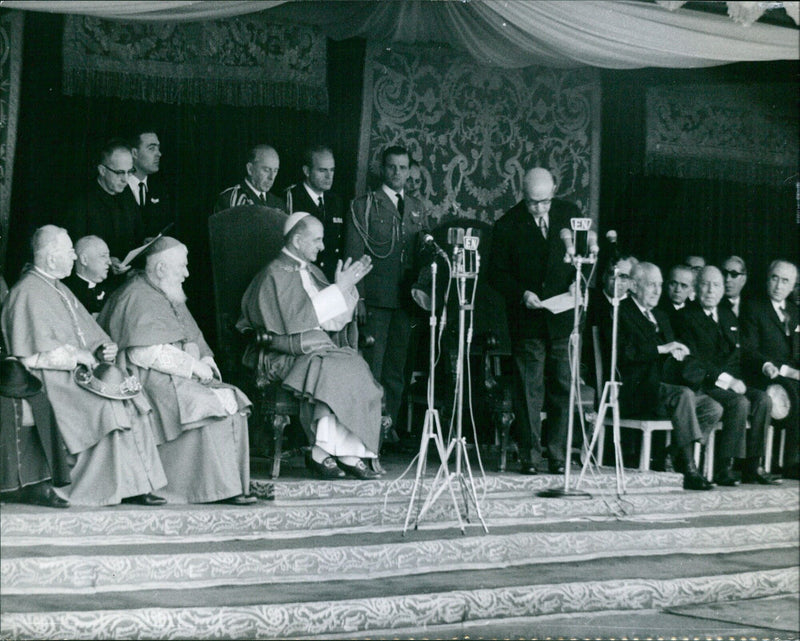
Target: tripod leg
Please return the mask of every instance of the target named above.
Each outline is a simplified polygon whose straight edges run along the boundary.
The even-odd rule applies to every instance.
[[[420,498],[422,494],[422,480],[424,476],[427,459],[427,453],[429,445],[429,439],[435,437],[432,430],[433,418],[430,410],[427,410],[425,416],[420,451],[418,455],[417,467],[415,479],[404,525],[403,531],[403,535],[406,533],[417,494],[419,489]]]

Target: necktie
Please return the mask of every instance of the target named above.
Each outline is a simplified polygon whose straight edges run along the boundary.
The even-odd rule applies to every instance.
[[[324,221],[325,217],[325,208],[324,201],[322,196],[320,196],[318,202],[318,212],[320,220]]]
[[[548,229],[547,221],[543,215],[539,220],[539,227],[541,232],[544,239],[547,239]]]
[[[139,190],[139,203],[140,207],[144,207],[146,204],[146,186],[144,181],[140,181],[138,186]]]
[[[404,200],[401,194],[397,194],[397,210],[401,217],[404,215]]]
[[[658,323],[656,319],[650,310],[646,310],[646,316],[650,323],[654,326],[656,333],[660,332],[659,331],[659,327]]]
[[[266,206],[267,205],[266,198],[264,193],[259,193],[258,197],[261,204]]]
[[[789,316],[784,307],[778,307],[779,315],[783,325],[784,332],[787,337],[791,335],[791,329],[789,325]]]

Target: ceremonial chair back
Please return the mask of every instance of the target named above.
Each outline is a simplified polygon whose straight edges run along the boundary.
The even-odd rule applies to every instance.
[[[234,327],[241,313],[241,299],[249,283],[259,271],[278,255],[283,244],[283,225],[287,215],[279,210],[262,206],[245,205],[227,209],[212,215],[208,220],[216,325],[218,341],[217,361],[224,375],[236,377],[242,368],[241,359],[245,341]]]

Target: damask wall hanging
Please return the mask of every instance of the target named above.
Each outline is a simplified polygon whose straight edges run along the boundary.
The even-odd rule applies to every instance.
[[[422,167],[423,192],[431,214],[438,219],[452,215],[473,217],[491,223],[521,198],[521,182],[526,169],[539,165],[551,169],[558,183],[558,195],[576,203],[585,214],[597,218],[599,183],[600,82],[596,71],[589,68],[567,70],[533,67],[522,69],[501,69],[478,65],[466,56],[443,47],[390,48],[375,46],[369,48],[366,59],[357,191],[362,193],[378,174],[382,149],[391,144],[404,144]]]
[[[299,25],[283,25],[266,22],[263,12],[226,20],[180,23],[145,23],[108,21],[90,17],[66,15],[63,45],[63,90],[66,95],[104,96],[153,102],[285,107],[301,110],[327,111],[328,100],[326,80],[327,58],[326,39],[317,28]]]
[[[0,14],[0,266],[5,264],[5,255],[10,208],[10,201],[17,130],[23,30],[24,17],[22,11],[7,11]]]
[[[651,87],[647,93],[646,169],[650,174],[690,178],[731,180],[740,182],[780,184],[797,180],[798,145],[799,135],[796,86],[723,84],[715,85],[667,87]]]

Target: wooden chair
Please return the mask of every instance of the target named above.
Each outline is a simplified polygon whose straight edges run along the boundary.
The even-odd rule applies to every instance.
[[[263,335],[242,336],[235,327],[240,314],[242,295],[256,273],[277,256],[283,244],[283,224],[287,216],[279,210],[260,206],[241,206],[228,209],[212,215],[208,220],[218,342],[217,361],[226,379],[242,387],[256,402],[254,418],[267,443],[262,452],[272,461],[271,478],[279,477],[284,430],[290,421],[290,417],[299,415],[299,405],[294,396],[275,382],[261,387],[256,384],[255,372],[244,367],[241,360],[247,341],[264,341]]]

